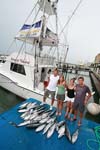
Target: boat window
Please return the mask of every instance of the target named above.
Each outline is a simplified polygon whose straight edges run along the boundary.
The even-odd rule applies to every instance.
[[[19,64],[11,63],[10,70],[15,72],[18,73],[23,74],[21,75],[26,75],[25,71],[24,66]]]

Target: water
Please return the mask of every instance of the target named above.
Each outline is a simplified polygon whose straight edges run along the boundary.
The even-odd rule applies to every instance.
[[[3,88],[0,87],[0,113],[2,113],[10,109],[17,104],[23,101],[23,99],[8,91],[3,89]],[[94,87],[92,86],[89,76],[90,75],[86,72],[79,72],[79,75],[77,75],[70,73],[67,74],[67,81],[68,83],[70,79],[77,76],[84,76],[85,80],[85,83],[90,87],[91,91],[95,91]],[[90,114],[87,112],[86,111],[85,116],[86,118],[90,120],[92,120],[96,122],[100,123],[100,115],[98,115],[94,116]],[[97,94],[97,92],[91,100],[96,102],[97,103],[99,102],[99,98]]]
[[[17,104],[23,101],[23,99],[8,91],[3,89],[3,88],[0,87],[0,113],[2,113],[8,110]]]

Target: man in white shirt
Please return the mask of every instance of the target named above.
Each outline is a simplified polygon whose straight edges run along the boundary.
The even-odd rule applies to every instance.
[[[56,69],[52,72],[54,73],[50,76],[48,85],[44,93],[43,101],[42,105],[45,104],[46,100],[46,99],[50,94],[52,99],[50,109],[51,111],[54,103],[55,97],[56,87],[59,79],[58,70]]]

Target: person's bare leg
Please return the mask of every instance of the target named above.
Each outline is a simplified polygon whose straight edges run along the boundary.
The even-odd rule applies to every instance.
[[[51,103],[50,110],[52,110],[53,109],[53,105],[55,100],[56,99],[52,98]]]
[[[46,102],[46,98],[47,97],[43,96],[43,102]]]
[[[78,118],[77,117],[78,111],[76,109],[74,112],[74,119]]]
[[[80,112],[80,118],[78,122],[78,125],[79,127],[82,123],[83,113]]]
[[[67,117],[68,116],[70,103],[68,102],[67,101],[67,105],[65,117]]]
[[[71,101],[70,105],[70,109],[68,117],[70,120],[71,115],[73,111],[73,103]]]
[[[53,98],[51,102],[51,106],[53,106],[55,99]]]
[[[63,101],[60,100],[59,109],[59,115],[61,115],[63,106]]]
[[[57,110],[56,115],[60,114],[59,113],[59,100],[57,100]]]
[[[78,111],[76,110],[74,110],[74,116],[71,120],[71,121],[75,121],[77,118]]]

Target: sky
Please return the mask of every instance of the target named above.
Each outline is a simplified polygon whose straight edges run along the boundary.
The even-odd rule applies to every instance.
[[[68,42],[69,46],[69,50],[67,60],[67,62],[74,63],[85,62],[93,62],[95,57],[99,52],[100,54],[100,0],[83,0],[83,1],[75,14],[69,24],[65,31],[65,34],[67,37]],[[0,0],[1,3],[0,8],[0,53],[5,53],[13,40],[13,39],[18,32],[33,7],[36,0],[9,0],[11,1],[4,0]],[[79,1],[80,0],[59,0],[58,9],[58,16],[60,20],[62,26],[65,24],[68,19],[68,18],[72,13]]]

